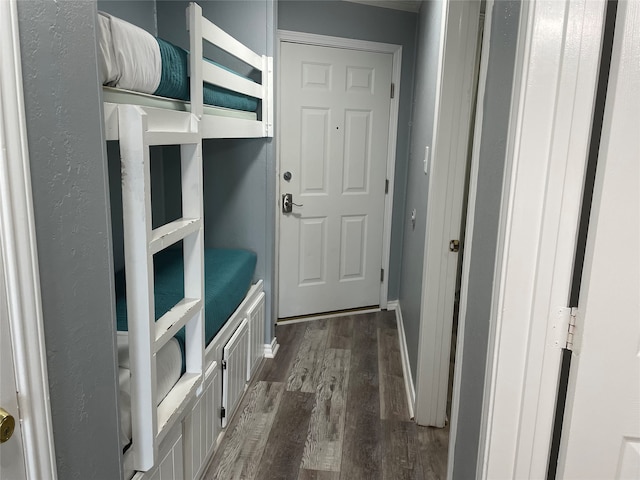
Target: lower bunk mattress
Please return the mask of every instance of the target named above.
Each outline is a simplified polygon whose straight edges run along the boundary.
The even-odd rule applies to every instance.
[[[249,290],[254,275],[257,259],[256,254],[250,251],[235,249],[204,249],[204,305],[205,345],[209,344],[243,300]],[[182,249],[168,249],[154,255],[154,273],[155,319],[159,318],[184,298],[184,277],[183,254]],[[121,440],[123,447],[127,445],[131,438],[130,405],[130,388],[128,335],[120,333],[128,330],[126,299],[126,283],[124,271],[116,275],[116,310],[118,337],[118,345],[121,417]],[[161,349],[156,356],[157,392],[158,402],[163,399],[184,372],[184,328],[176,336]]]

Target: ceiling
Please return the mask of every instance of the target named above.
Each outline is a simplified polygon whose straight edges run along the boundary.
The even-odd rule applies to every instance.
[[[370,5],[385,8],[387,8],[412,12],[418,12],[422,1],[420,0],[343,0],[351,2]]]

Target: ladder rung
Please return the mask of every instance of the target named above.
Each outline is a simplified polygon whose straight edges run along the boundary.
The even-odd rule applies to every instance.
[[[195,144],[199,143],[201,139],[200,133],[195,132],[155,131],[149,131],[145,133],[145,143],[148,145],[172,145]]]
[[[197,218],[181,218],[157,228],[152,231],[152,238],[149,244],[150,253],[154,254],[168,247],[181,240],[200,229],[202,221]]]
[[[202,301],[198,299],[190,299],[184,298],[179,302],[159,319],[156,322],[156,330],[154,351],[157,352],[197,313],[197,311],[202,309]]]
[[[203,375],[194,373],[185,373],[182,376],[158,406],[157,411],[157,422],[158,430],[157,437],[158,443],[160,443],[191,400],[195,396],[195,392],[202,382]]]

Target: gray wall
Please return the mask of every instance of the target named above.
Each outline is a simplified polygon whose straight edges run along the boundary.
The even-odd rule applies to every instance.
[[[403,231],[403,241],[399,300],[402,310],[409,359],[414,379],[417,371],[424,251],[425,246],[428,179],[424,172],[424,158],[425,146],[431,146],[435,115],[436,84],[439,61],[439,40],[441,29],[442,3],[427,1],[422,4],[420,11],[417,44],[415,87],[413,95],[414,101],[405,203],[401,221],[401,227]],[[415,228],[410,220],[412,209],[416,210]]]
[[[98,10],[108,13],[127,21],[144,29],[153,35],[157,35],[156,10],[156,4],[155,0],[98,0],[97,3]]]
[[[475,478],[482,410],[489,327],[498,231],[498,226],[505,165],[507,134],[513,79],[520,7],[517,1],[501,1],[494,2],[491,30],[490,52],[485,95],[483,102],[484,116],[480,141],[479,170],[475,203],[471,250],[467,250],[470,259],[464,339],[459,411],[457,424],[453,479]]]
[[[274,333],[272,328],[274,255],[275,175],[275,145],[272,139],[249,139],[217,140],[203,141],[205,228],[205,243],[207,247],[224,247],[245,248],[256,252],[259,258],[254,279],[263,279],[267,302],[265,342],[270,342]],[[213,20],[216,24],[259,54],[273,55],[276,24],[275,2],[271,0],[223,1],[199,1],[204,16]],[[158,36],[188,49],[188,39],[182,20],[188,1],[158,1],[157,6]],[[173,216],[171,210],[178,187],[172,180],[178,177],[170,172],[177,166],[177,162],[170,162],[165,154],[165,186],[167,217]],[[210,50],[206,55],[241,71],[243,70],[223,55]]]
[[[60,2],[40,1],[17,2],[18,6],[28,143],[30,157],[50,393],[58,478],[66,480],[103,479],[120,479],[121,473],[118,428],[116,360],[115,356],[114,307],[106,163],[101,123],[102,109],[96,59],[95,25],[96,13],[95,1],[67,1]]]
[[[403,45],[400,93],[394,193],[388,299],[399,299],[402,248],[402,238],[404,219],[404,205],[409,145],[414,67],[417,15],[413,13],[339,1],[298,1],[280,0],[278,4],[278,28],[286,30]]]

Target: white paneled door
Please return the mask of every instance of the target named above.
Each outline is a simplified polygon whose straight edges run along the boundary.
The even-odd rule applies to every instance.
[[[640,74],[640,1],[619,1],[611,67],[589,229],[571,367],[567,405],[563,427],[558,479],[640,479],[640,474],[640,160],[639,126],[640,122],[640,96],[638,85]]]
[[[284,212],[287,203],[282,197],[279,239],[279,317],[283,318],[379,305],[383,242],[385,196],[391,96],[392,54],[283,42],[281,49],[281,74],[280,191],[282,195],[291,194],[291,212]]]

